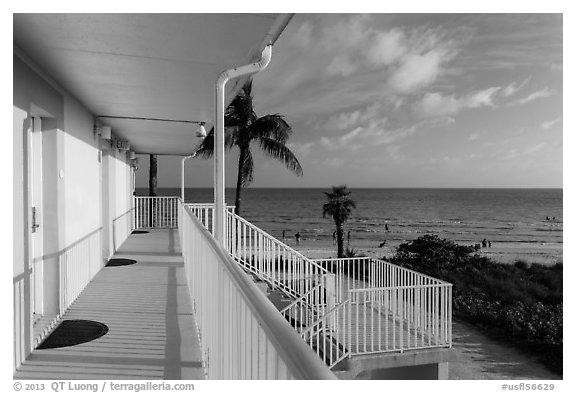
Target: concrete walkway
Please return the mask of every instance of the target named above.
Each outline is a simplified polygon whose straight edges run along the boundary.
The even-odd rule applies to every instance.
[[[199,343],[185,278],[183,262],[179,246],[178,231],[174,230],[152,230],[147,234],[132,234],[113,257],[137,260],[136,264],[114,267],[104,267],[82,293],[62,319],[85,319],[105,323],[110,330],[107,334],[96,340],[74,346],[52,349],[35,350],[15,375],[14,379],[106,379],[110,380],[157,379],[175,380],[188,379],[204,379]]]

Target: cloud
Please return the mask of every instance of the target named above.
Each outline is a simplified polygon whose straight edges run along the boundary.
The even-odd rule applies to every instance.
[[[519,91],[528,83],[529,79],[527,79],[523,81],[524,82],[518,84],[515,82],[512,83],[502,89],[501,94],[505,97],[509,97],[516,94]]]
[[[558,118],[548,121],[541,123],[540,128],[543,129],[549,129],[556,125],[557,124],[562,121],[562,117],[558,117]]]
[[[411,93],[418,89],[429,85],[437,79],[442,72],[442,65],[448,61],[451,57],[446,51],[440,49],[438,50],[432,50],[422,54],[412,53],[405,56],[397,69],[392,74],[389,81],[391,87],[400,93]]]
[[[345,55],[336,56],[328,66],[326,71],[330,74],[335,75],[347,76],[353,74],[358,68],[354,65],[353,65],[349,57]]]
[[[447,117],[436,119],[428,119],[408,126],[398,127],[390,127],[389,119],[385,117],[374,117],[365,124],[358,126],[346,133],[342,135],[332,137],[326,136],[321,137],[318,142],[319,146],[329,151],[340,151],[344,150],[355,151],[369,147],[384,146],[391,146],[395,143],[401,140],[409,137],[420,130],[427,130],[436,127],[453,123],[454,119]]]
[[[293,33],[284,33],[289,37],[279,42],[279,57],[278,64],[282,63],[284,69],[291,69],[290,74],[276,80],[282,91],[292,90],[310,83],[374,72],[373,84],[393,89],[395,93],[406,94],[433,83],[443,72],[445,64],[453,59],[457,51],[458,44],[456,40],[450,39],[448,31],[439,27],[434,28],[424,27],[396,27],[387,29],[375,26],[373,15],[310,15],[299,25],[295,25]]]
[[[493,100],[497,92],[500,91],[501,87],[493,87],[475,92],[465,96],[457,97],[453,95],[444,95],[436,92],[430,93],[426,93],[422,99],[414,105],[414,109],[417,114],[426,117],[431,117],[453,115],[464,109],[486,107],[490,107],[494,106]]]
[[[322,123],[322,128],[330,130],[348,130],[351,128],[367,122],[376,117],[379,117],[381,112],[384,110],[384,106],[378,102],[374,102],[374,103],[363,108],[351,111],[337,113],[329,117],[327,121]]]
[[[403,30],[397,29],[393,29],[389,31],[379,31],[374,34],[372,44],[366,52],[367,59],[374,65],[389,65],[401,59],[408,49],[405,44],[406,34]]]
[[[301,143],[295,142],[291,142],[287,144],[287,146],[297,157],[301,158],[305,158],[309,156],[313,151],[314,148],[316,144],[313,140],[310,142]]]
[[[541,89],[543,90],[536,91],[524,97],[511,102],[509,105],[523,105],[538,99],[549,97],[554,95],[555,91],[546,87],[547,88]]]

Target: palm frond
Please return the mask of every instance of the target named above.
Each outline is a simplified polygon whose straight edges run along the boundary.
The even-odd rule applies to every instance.
[[[199,155],[205,158],[209,158],[213,156],[214,152],[214,128],[212,128],[205,138],[200,147],[197,151],[197,155]],[[239,131],[238,127],[225,127],[225,148],[230,149],[238,144],[237,142]]]
[[[298,160],[288,147],[281,142],[270,138],[261,137],[263,138],[259,138],[260,146],[264,153],[270,157],[281,161],[284,165],[298,176],[303,176],[303,170]]]
[[[344,184],[343,186],[332,186],[332,192],[324,192],[328,202],[323,205],[323,217],[331,216],[337,224],[345,222],[351,214],[352,210],[356,205],[354,201],[348,197],[351,193]]]
[[[249,80],[244,86],[226,109],[225,114],[226,126],[238,126],[241,128],[246,128],[258,118],[253,108],[253,98],[251,94],[251,81]]]
[[[197,155],[202,156],[202,158],[209,158],[213,156],[214,152],[214,128],[212,128],[205,138],[200,147],[197,151]]]
[[[248,131],[253,138],[257,138],[264,137],[271,138],[283,144],[287,142],[292,132],[291,128],[285,120],[283,116],[279,114],[272,114],[256,119],[249,127]]]

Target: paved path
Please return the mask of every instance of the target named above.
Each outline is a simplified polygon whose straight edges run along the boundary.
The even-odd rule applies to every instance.
[[[562,379],[562,377],[551,372],[535,360],[522,353],[518,350],[486,337],[482,332],[467,323],[459,322],[453,322],[453,345],[455,356],[449,367],[449,379],[458,380],[545,380]]]
[[[185,280],[183,261],[180,253],[177,230],[162,230],[140,235],[131,235],[113,257],[135,259],[137,264],[114,267],[104,267],[86,288],[62,319],[84,319],[93,320],[106,324],[110,330],[107,334],[96,340],[74,346],[52,349],[35,350],[15,375],[15,379],[109,379],[204,379],[199,343]]]

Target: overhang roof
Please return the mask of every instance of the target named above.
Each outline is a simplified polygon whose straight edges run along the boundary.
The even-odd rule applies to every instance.
[[[265,46],[274,42],[290,19],[292,15],[276,14],[14,14],[14,39],[15,51],[22,52],[60,85],[74,96],[95,115],[178,120],[193,122],[205,122],[207,131],[212,127],[215,109],[215,82],[220,72],[257,60]],[[99,118],[101,124],[110,126],[117,137],[128,140],[132,149],[138,153],[185,155],[190,153],[200,141],[195,136],[197,125],[188,123]],[[227,83],[227,105],[238,92],[246,78]]]

